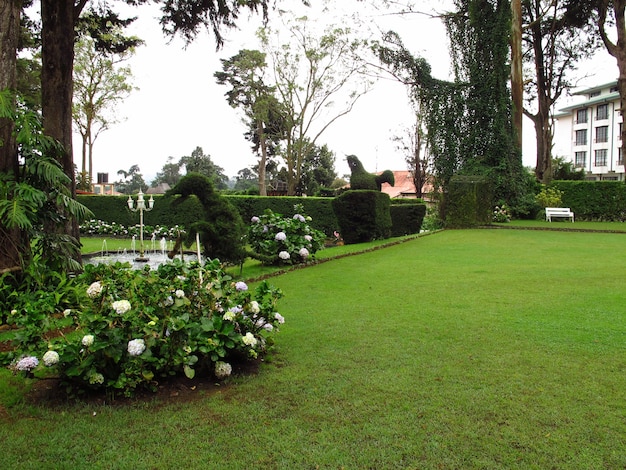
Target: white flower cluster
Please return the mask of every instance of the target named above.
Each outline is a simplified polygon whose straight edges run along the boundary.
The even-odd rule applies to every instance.
[[[248,289],[248,287],[246,283],[242,281],[240,281],[235,284],[236,291],[247,291]]]
[[[112,303],[112,307],[116,312],[118,314],[123,314],[127,312],[131,309],[131,305],[129,301],[127,300],[118,300],[120,301],[115,301]]]
[[[228,363],[220,361],[215,362],[215,374],[218,379],[223,379],[231,375],[232,371],[232,366]]]
[[[299,255],[304,259],[308,257],[309,256],[309,252],[308,249],[303,247],[299,251]]]
[[[92,335],[84,335],[81,342],[83,346],[88,347],[92,345],[94,341],[94,336]]]
[[[185,297],[185,293],[184,290],[180,289],[177,289],[175,292],[176,297],[179,298],[183,298]]]
[[[143,339],[134,339],[128,342],[127,350],[128,352],[131,356],[138,356],[142,354],[145,350],[146,348],[145,343]]]
[[[102,291],[102,286],[100,282],[101,281],[97,281],[95,282],[94,282],[89,286],[87,290],[87,294],[90,298],[94,298],[98,296],[99,296]]]
[[[256,337],[250,332],[249,331],[246,335],[242,337],[242,339],[243,343],[254,348],[257,345],[258,341]]]
[[[278,256],[279,256],[280,259],[285,260],[286,260],[290,259],[290,255],[289,252],[285,251],[280,251]]]
[[[285,241],[287,237],[285,233],[281,231],[282,232],[278,232],[275,236],[275,240],[278,241]]]
[[[55,351],[49,350],[44,354],[42,359],[45,366],[50,367],[58,363],[60,358],[58,353]]]

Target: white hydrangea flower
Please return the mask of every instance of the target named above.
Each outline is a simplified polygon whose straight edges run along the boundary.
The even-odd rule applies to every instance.
[[[131,308],[130,302],[127,300],[120,300],[112,303],[112,307],[116,312],[116,313],[121,315],[129,311]]]
[[[102,291],[102,285],[100,281],[95,281],[97,282],[94,282],[89,286],[87,290],[87,294],[90,298],[94,298],[98,296]]]
[[[280,314],[277,312],[275,312],[274,315],[275,319],[277,320],[279,324],[283,324],[285,321],[284,317]]]
[[[290,259],[290,254],[286,251],[280,251],[278,257],[283,260],[287,260]]]
[[[307,234],[307,235],[304,236],[305,240],[310,241],[308,242],[312,241],[312,236]]]
[[[309,252],[308,249],[303,247],[299,251],[299,255],[303,258],[307,258],[309,256]]]
[[[84,335],[81,342],[83,346],[88,347],[92,345],[94,341],[94,336],[92,335]]]
[[[268,323],[265,323],[262,328],[269,332],[273,331],[274,328],[272,324]]]
[[[142,354],[145,350],[146,348],[145,343],[143,339],[134,339],[128,342],[127,350],[128,352],[131,356],[138,356]]]
[[[242,339],[243,343],[249,346],[254,347],[255,347],[258,341],[251,332],[248,332]]]
[[[48,350],[43,356],[43,361],[44,365],[49,367],[54,365],[58,363],[60,358],[59,359],[59,355],[56,351]]]
[[[223,315],[223,319],[227,321],[232,321],[234,320],[236,316],[236,312],[232,311],[233,310],[229,310]]]
[[[250,304],[250,311],[255,314],[258,314],[260,311],[260,307],[257,301],[251,301]]]
[[[285,233],[281,231],[282,232],[278,232],[275,236],[275,240],[278,241],[285,241],[286,239],[287,238]]]
[[[102,374],[98,373],[93,373],[89,378],[89,383],[93,385],[98,384],[103,384],[104,382],[104,377]]]
[[[180,289],[177,289],[175,292],[176,297],[179,298],[183,298],[185,297],[185,293],[184,290]]]
[[[215,374],[218,379],[222,379],[231,375],[232,371],[232,366],[228,363],[221,361],[217,361],[215,364]]]

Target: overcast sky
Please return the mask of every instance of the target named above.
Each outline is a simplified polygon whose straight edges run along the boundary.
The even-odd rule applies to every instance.
[[[128,63],[134,74],[133,84],[139,88],[116,109],[117,116],[125,120],[99,135],[94,147],[94,180],[98,172],[109,173],[109,181],[118,180],[117,170],[128,170],[134,163],[139,166],[146,182],[150,182],[171,156],[177,161],[199,146],[232,178],[240,170],[257,162],[244,135],[241,112],[230,107],[224,97],[227,87],[216,84],[213,73],[221,69],[220,59],[230,58],[242,48],[261,49],[254,33],[260,24],[258,18],[249,19],[246,13],[239,22],[240,30],[225,31],[227,42],[224,48],[216,53],[213,38],[205,32],[185,48],[182,39],[164,38],[158,23],[159,10],[152,6],[129,9],[127,14],[139,17],[128,32],[137,35],[146,42]],[[413,121],[405,86],[390,79],[378,80],[370,92],[359,100],[351,113],[335,122],[321,137],[317,144],[326,144],[336,155],[335,169],[340,176],[349,172],[344,156],[357,154],[368,171],[406,169],[404,157],[395,147],[392,137],[401,134]],[[450,79],[448,43],[441,20],[421,15],[397,16],[375,11],[364,2],[343,0],[337,3],[345,10],[356,9],[372,30],[397,30],[413,54],[423,56],[430,62],[434,77]],[[587,80],[588,85],[609,82],[617,76],[603,50],[598,60],[602,67],[595,66],[596,76]],[[535,167],[534,133],[531,122],[524,120],[524,165]],[[337,11],[321,12],[317,9],[307,11],[307,16],[320,18],[335,24],[344,24],[347,20]],[[80,165],[80,135],[74,138],[74,161]],[[436,4],[440,10],[446,2],[422,2]],[[292,0],[280,2],[291,6],[299,3]],[[278,22],[270,20],[271,26],[278,26]],[[611,67],[603,68],[607,62]]]

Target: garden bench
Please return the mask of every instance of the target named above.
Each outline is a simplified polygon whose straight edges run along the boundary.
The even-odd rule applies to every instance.
[[[573,224],[574,220],[574,213],[568,208],[564,208],[546,207],[545,210],[546,220],[551,222],[553,217],[570,218]]]

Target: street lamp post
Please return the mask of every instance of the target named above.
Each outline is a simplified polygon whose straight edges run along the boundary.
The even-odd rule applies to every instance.
[[[135,261],[142,262],[146,262],[150,259],[144,256],[144,242],[143,231],[144,227],[143,218],[143,212],[153,210],[154,202],[152,194],[147,202],[148,204],[146,208],[146,203],[143,192],[140,190],[138,194],[137,203],[136,207],[134,207],[134,201],[130,195],[127,202],[127,203],[130,210],[134,212],[139,211],[140,215],[140,252],[139,257],[135,258]]]

